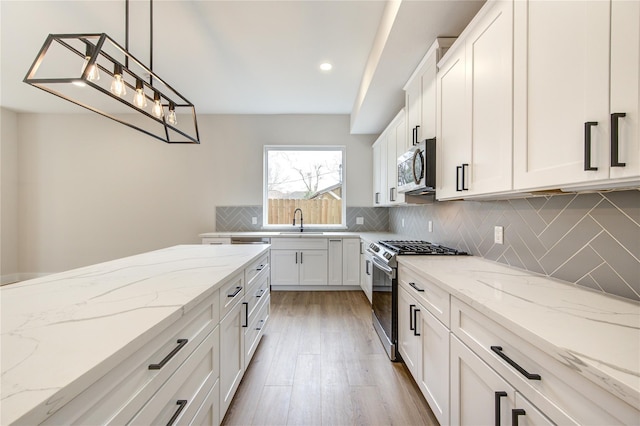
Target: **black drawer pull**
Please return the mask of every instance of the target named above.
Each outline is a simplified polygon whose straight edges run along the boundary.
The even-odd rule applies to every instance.
[[[466,185],[466,183],[467,179],[465,175],[467,174],[465,173],[469,166],[469,164],[465,163],[463,164],[462,165],[462,190],[465,191],[470,189],[464,185]]]
[[[410,322],[409,327],[411,331],[415,331],[415,327],[413,323],[414,319],[413,313],[413,309],[414,309],[416,305],[412,304],[410,304],[409,309],[409,320]]]
[[[263,296],[265,291],[267,290],[265,289],[260,289],[260,290],[257,294],[256,292],[256,297],[259,298]]]
[[[533,374],[528,372],[505,354],[502,351],[502,346],[490,346],[491,350],[495,352],[499,356],[529,380],[541,380],[541,376],[538,374]]]
[[[249,309],[248,306],[248,302],[244,302],[242,303],[245,307],[245,324],[241,326],[244,328],[247,328],[248,326],[248,313]]]
[[[611,154],[611,167],[625,167],[626,163],[618,161],[619,145],[619,118],[626,117],[626,113],[611,113],[611,127],[610,146]]]
[[[460,192],[461,191],[463,190],[460,185],[460,175],[462,171],[462,166],[456,166],[456,191]]]
[[[148,367],[149,370],[158,370],[160,369],[174,356],[187,344],[188,340],[189,339],[178,339],[177,341],[178,345],[163,359],[162,359],[160,363],[156,364],[150,364]]]
[[[418,287],[417,286],[414,282],[409,282],[409,285],[415,289],[416,291],[420,292],[424,292],[424,289],[422,289]]]
[[[262,328],[262,326],[258,327],[257,328],[256,326],[255,331],[260,331]],[[260,320],[259,323],[259,324],[263,324],[264,322],[264,320]]]
[[[494,414],[495,422],[495,426],[501,426],[501,398],[504,397],[508,396],[507,392],[503,391],[496,391],[495,394],[495,416]]]
[[[512,409],[512,426],[518,426],[518,417],[526,415],[526,411],[523,409]]]
[[[413,312],[414,332],[414,336],[422,336],[420,335],[422,334],[418,333],[417,320],[417,313],[420,312],[420,309],[414,309]]]
[[[266,265],[263,264],[259,265],[256,269],[256,271],[260,271],[264,269],[265,266]]]
[[[599,168],[591,166],[591,127],[599,124],[596,122],[585,122],[584,125],[584,171],[595,171]]]
[[[237,286],[236,288],[235,286],[235,291],[232,293],[227,295],[227,296],[232,298],[236,296],[242,289],[242,287],[241,286]]]
[[[179,406],[178,408],[174,413],[167,424],[167,426],[169,426],[173,425],[179,416],[181,412],[186,406],[188,402],[187,400],[179,400],[175,403]]]

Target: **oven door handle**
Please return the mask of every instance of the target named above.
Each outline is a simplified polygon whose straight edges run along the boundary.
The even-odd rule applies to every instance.
[[[393,278],[393,268],[392,268],[385,264],[380,260],[376,257],[373,257],[373,264],[380,269],[386,273],[389,277]]]

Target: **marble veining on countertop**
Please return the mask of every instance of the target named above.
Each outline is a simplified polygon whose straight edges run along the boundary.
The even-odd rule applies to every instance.
[[[636,407],[640,406],[640,304],[588,290],[566,283],[513,268],[477,257],[399,256],[398,262],[422,273],[457,298],[468,304],[511,331],[525,339],[595,383]]]
[[[211,294],[230,277],[268,249],[269,245],[242,245],[228,246],[191,245],[172,247],[0,287],[1,319],[1,425],[10,424],[28,413],[47,411],[61,406],[136,350],[132,342],[152,338]]]

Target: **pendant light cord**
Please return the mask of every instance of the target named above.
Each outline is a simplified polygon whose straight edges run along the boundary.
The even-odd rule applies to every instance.
[[[150,62],[149,67],[152,72],[153,72],[153,0],[150,0],[150,54]],[[153,77],[154,76],[150,75],[150,83],[152,86],[153,82]]]

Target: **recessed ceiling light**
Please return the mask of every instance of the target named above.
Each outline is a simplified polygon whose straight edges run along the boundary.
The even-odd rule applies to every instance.
[[[320,69],[323,71],[328,71],[332,69],[332,64],[327,62],[320,64]]]

